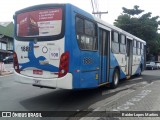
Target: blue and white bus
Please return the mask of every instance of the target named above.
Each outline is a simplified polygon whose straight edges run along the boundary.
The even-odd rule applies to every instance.
[[[120,79],[127,78],[131,76],[136,74],[140,74],[144,70],[145,64],[145,50],[146,42],[143,40],[120,29],[105,22],[95,17],[81,9],[77,7],[70,4],[45,4],[43,5],[38,5],[30,7],[17,11],[14,16],[15,28],[14,64],[15,74],[17,75],[16,80],[22,83],[27,83],[35,86],[47,88],[79,89],[86,88],[91,88],[98,87],[103,85],[110,84],[112,88],[116,88],[118,84]]]

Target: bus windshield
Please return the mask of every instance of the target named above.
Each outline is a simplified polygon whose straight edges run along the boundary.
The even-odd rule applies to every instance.
[[[16,21],[16,35],[19,37],[37,37],[52,36],[61,34],[62,28],[62,8],[52,8],[48,9],[44,9],[31,11],[24,11],[20,13],[17,14]]]

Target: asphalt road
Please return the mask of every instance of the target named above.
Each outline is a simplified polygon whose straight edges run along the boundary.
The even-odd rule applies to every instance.
[[[129,80],[122,80],[120,83],[119,87],[116,89],[111,89],[104,87],[94,89],[82,90],[72,90],[54,89],[50,89],[34,87],[29,85],[23,84],[18,83],[14,81],[14,75],[5,76],[1,76],[0,79],[0,111],[76,111],[74,112],[79,111],[79,113],[83,110],[104,110],[104,109],[108,111],[117,110],[123,111],[124,110],[139,110],[141,111],[143,107],[138,107],[130,105],[126,106],[128,100],[135,98],[135,96],[147,89],[145,89],[148,85],[152,85],[150,89],[154,89],[155,88],[160,90],[160,88],[155,85],[160,84],[159,82],[160,78],[160,70],[148,70],[144,72],[143,71],[142,76],[136,77],[134,77]],[[48,118],[46,119],[49,120],[66,119],[66,117],[62,118],[58,117],[59,118]],[[13,120],[17,120],[19,118],[12,118]],[[46,118],[36,118],[41,120]],[[149,107],[147,108],[149,109],[152,107],[156,108],[153,106]],[[149,94],[150,92],[149,91],[145,94]],[[0,118],[0,120],[2,119],[7,120],[4,118]],[[144,99],[139,100],[142,102]],[[71,119],[73,118],[69,118],[67,119]],[[145,98],[147,99],[146,95]],[[155,86],[153,87],[154,84]],[[132,103],[135,104],[137,103]]]

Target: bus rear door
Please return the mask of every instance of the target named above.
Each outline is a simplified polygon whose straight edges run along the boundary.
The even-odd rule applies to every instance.
[[[100,72],[99,70],[100,74],[99,85],[102,85],[109,82],[109,70],[110,62],[109,58],[110,54],[109,55],[110,51],[110,31],[100,28],[99,31],[99,36],[100,50],[99,48],[100,52]]]
[[[126,75],[128,76],[132,75],[132,61],[133,57],[132,59],[133,53],[132,40],[132,39],[127,37],[127,68]]]

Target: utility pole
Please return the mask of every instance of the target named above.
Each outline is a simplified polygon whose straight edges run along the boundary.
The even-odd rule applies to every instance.
[[[108,14],[108,10],[107,12],[92,12],[92,14],[98,14],[99,16],[100,19],[101,17],[101,15],[104,14]]]
[[[104,14],[108,14],[108,10],[107,12],[100,12],[99,9],[99,5],[97,1],[98,0],[91,0],[91,3],[93,11],[92,14],[96,15],[94,14],[98,15],[99,18],[101,18],[101,15]]]

